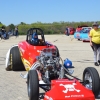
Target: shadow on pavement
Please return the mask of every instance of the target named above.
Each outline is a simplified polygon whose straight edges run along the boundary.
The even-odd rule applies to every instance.
[[[71,62],[75,62],[86,63],[95,63],[91,60],[84,60],[82,61],[73,61]]]

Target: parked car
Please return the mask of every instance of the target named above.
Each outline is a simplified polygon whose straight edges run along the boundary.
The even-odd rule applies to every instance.
[[[74,35],[75,30],[76,29],[71,27],[70,30],[70,35]]]
[[[84,42],[85,41],[89,41],[89,33],[92,28],[93,27],[81,27],[83,28],[79,31],[76,31],[74,34],[74,38],[80,40],[82,40]]]
[[[93,27],[83,27],[81,33],[81,39],[83,42],[88,41],[89,42],[90,41],[89,34],[89,33],[92,28]]]

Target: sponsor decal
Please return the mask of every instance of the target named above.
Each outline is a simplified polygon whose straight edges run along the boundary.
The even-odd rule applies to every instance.
[[[67,85],[60,84],[60,86],[62,86],[66,89],[61,92],[67,93],[69,91],[73,91],[80,92],[80,90],[75,88],[75,85],[78,85],[75,83],[71,83],[73,84],[65,84]]]
[[[64,97],[66,98],[70,98],[70,95],[66,96]]]
[[[84,97],[84,95],[69,95],[65,96],[65,98],[76,97]]]
[[[71,97],[84,97],[84,95],[71,95]]]
[[[56,82],[58,83],[61,82],[59,83],[64,82],[64,83],[67,82],[75,82],[75,80],[73,81],[67,81],[63,80],[65,81],[61,80],[57,80]]]

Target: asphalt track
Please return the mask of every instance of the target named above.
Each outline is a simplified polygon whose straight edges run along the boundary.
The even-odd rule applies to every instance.
[[[63,60],[67,58],[70,58],[68,59],[72,60],[74,68],[74,74],[72,75],[77,76],[77,77],[82,79],[82,75],[83,71],[86,67],[95,67],[98,71],[100,75],[100,66],[98,67],[94,66],[93,59],[93,53],[91,48],[88,42],[84,43],[82,41],[78,41],[73,38],[73,36],[57,35],[46,35],[45,38],[48,42],[49,41],[57,46],[59,49],[60,54]],[[18,38],[14,37],[12,37],[8,40],[0,40],[0,100],[28,100],[27,92],[27,88],[26,79],[22,79],[20,76],[20,73],[25,73],[27,72],[22,72],[6,71],[5,68],[5,58],[7,50],[13,45],[16,44],[21,41],[26,39],[26,36],[19,36]],[[100,98],[99,98],[95,100],[100,100]]]

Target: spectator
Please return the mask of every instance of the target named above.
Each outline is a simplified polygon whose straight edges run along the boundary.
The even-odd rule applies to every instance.
[[[90,40],[90,44],[93,49],[94,53],[94,64],[95,66],[99,66],[100,64],[100,29],[98,28],[99,24],[96,22],[95,21],[92,25],[93,27],[94,28],[90,30],[90,35],[89,33]],[[98,58],[98,59],[97,60],[97,58]]]
[[[1,37],[2,34],[1,29],[0,30],[0,39]]]
[[[6,31],[5,32],[5,28],[6,27],[2,26],[1,31],[1,39],[4,38],[5,33]]]
[[[18,27],[16,25],[15,30],[15,35],[17,38],[18,34]]]
[[[5,27],[3,25],[1,31],[3,35],[5,32]]]
[[[65,32],[68,37],[70,34],[70,29],[67,25],[66,30],[66,32]]]

